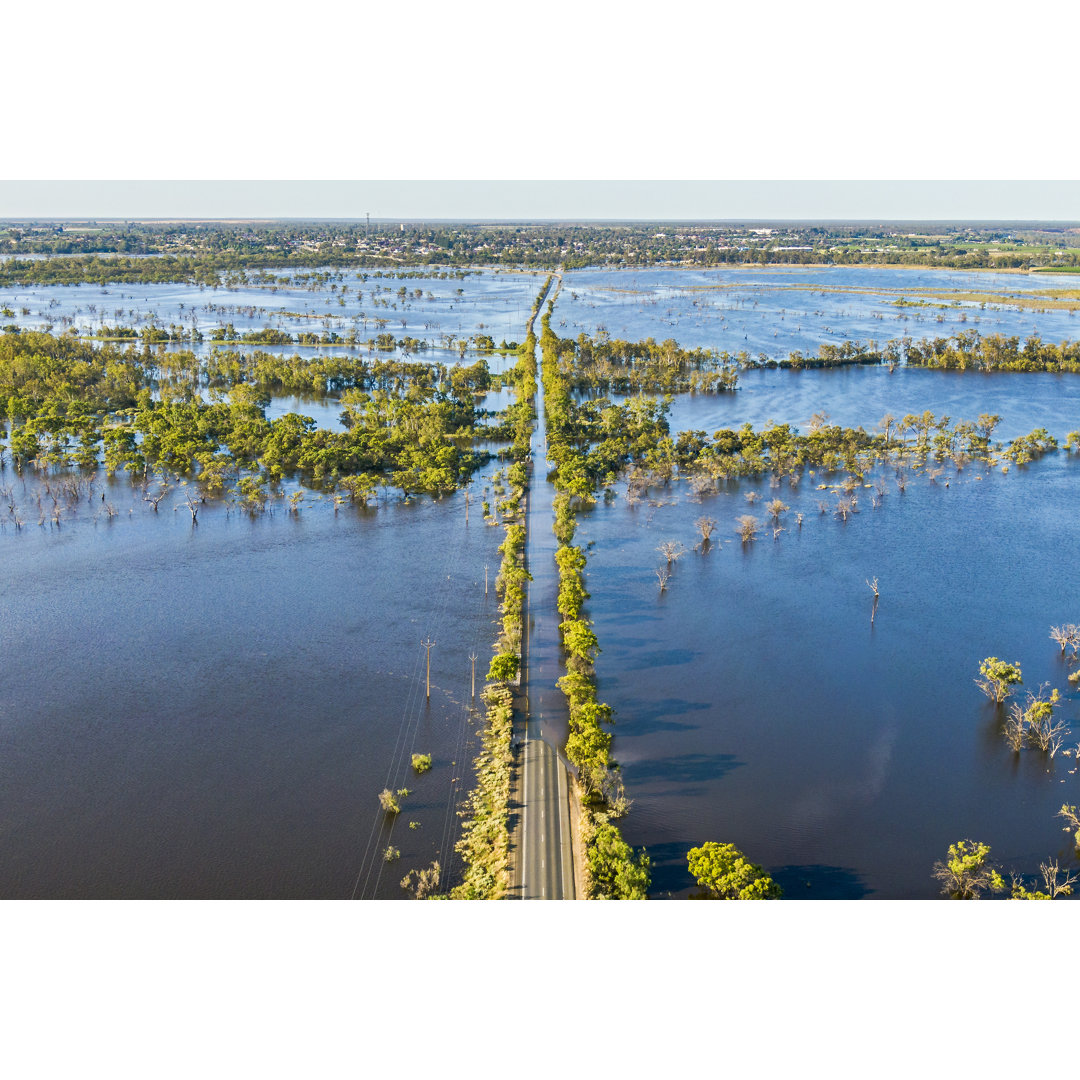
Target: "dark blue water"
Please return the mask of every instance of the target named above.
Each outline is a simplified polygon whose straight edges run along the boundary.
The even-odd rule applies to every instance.
[[[684,895],[691,886],[684,853],[705,840],[731,841],[772,872],[794,898],[927,897],[937,895],[930,868],[954,840],[974,836],[1018,872],[1036,872],[1040,861],[1055,854],[1074,861],[1055,812],[1080,794],[1075,759],[1026,751],[1017,760],[997,733],[991,707],[973,684],[981,658],[994,654],[1020,663],[1029,688],[1045,681],[1068,690],[1058,648],[1047,636],[1051,625],[1078,619],[1080,576],[1070,556],[1080,539],[1076,508],[1080,463],[1061,455],[1025,469],[909,481],[903,496],[893,484],[877,510],[864,490],[859,512],[845,523],[818,510],[818,500],[835,501],[808,477],[797,490],[745,484],[697,503],[683,491],[656,493],[655,505],[600,504],[584,518],[580,536],[591,543],[588,608],[604,651],[597,665],[601,697],[617,710],[616,749],[634,805],[623,827],[627,841],[654,854],[654,893]],[[734,520],[776,496],[790,505],[785,532],[742,546]],[[664,595],[657,589],[658,543],[679,539],[687,548]],[[693,520],[704,514],[718,518],[717,543],[702,553]],[[1080,738],[1077,695],[1070,692],[1063,712]],[[881,597],[872,626],[873,596],[866,582],[877,576]],[[754,507],[744,499],[747,489],[763,494]]]
[[[283,898],[401,897],[400,877],[437,857],[452,872],[457,793],[469,784],[475,719],[470,713],[470,651],[486,666],[494,636],[495,596],[484,597],[484,564],[497,568],[501,530],[483,526],[475,505],[466,529],[462,496],[362,511],[309,494],[298,516],[281,506],[254,520],[221,507],[205,507],[195,530],[180,499],[168,495],[156,514],[123,482],[106,493],[119,512],[112,520],[85,502],[56,528],[6,525],[0,536],[3,569],[0,632],[4,662],[0,694],[0,894],[6,897]],[[386,785],[413,789],[392,829],[378,808],[377,794]],[[433,640],[431,705],[424,702],[423,639]],[[417,778],[408,765],[411,752],[432,753],[435,767]],[[31,500],[5,471],[27,518]],[[402,852],[393,864],[380,860],[388,844]]]

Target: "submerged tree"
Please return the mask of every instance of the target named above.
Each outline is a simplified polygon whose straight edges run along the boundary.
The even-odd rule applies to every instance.
[[[695,877],[698,884],[705,888],[716,898],[728,900],[760,900],[781,899],[782,891],[761,867],[748,861],[743,853],[729,843],[708,842],[699,847],[692,848],[687,855],[689,870]]]
[[[767,504],[766,508],[770,517],[775,525],[779,523],[780,515],[789,509],[788,505],[784,503],[779,498],[775,498]]]
[[[988,845],[968,840],[963,840],[949,846],[947,860],[934,864],[933,875],[942,885],[942,892],[951,899],[970,900],[979,899],[982,893],[988,890],[1001,891],[1006,887],[1002,876],[988,861],[990,850]]]
[[[1053,710],[1060,705],[1060,692],[1055,689],[1047,696],[1045,683],[1036,694],[1028,693],[1024,708],[1018,702],[1010,706],[1007,716],[1003,722],[1003,731],[1013,750],[1018,752],[1026,742],[1053,756],[1058,751],[1068,730],[1062,721],[1053,721]]]
[[[988,657],[981,662],[979,670],[984,679],[975,680],[976,684],[997,704],[1001,704],[1012,692],[1012,686],[1022,684],[1022,677],[1019,665],[1006,662],[994,657]]]
[[[1061,868],[1056,858],[1040,865],[1040,871],[1043,880],[1044,890],[1037,889],[1029,890],[1021,878],[1014,876],[1011,883],[1011,898],[1019,900],[1051,900],[1072,894],[1073,887],[1080,878],[1078,874]]]
[[[700,531],[702,538],[702,545],[705,546],[710,542],[712,533],[715,529],[718,523],[714,517],[706,516],[702,516],[695,520],[695,527]]]
[[[685,552],[685,548],[681,542],[674,540],[667,540],[662,542],[657,546],[657,551],[665,557],[668,566],[679,559]]]
[[[736,519],[737,523],[737,531],[743,543],[749,543],[756,539],[760,525],[759,519],[751,515],[741,515]]]
[[[1053,626],[1050,630],[1050,638],[1060,645],[1061,652],[1064,656],[1066,648],[1071,648],[1074,656],[1080,648],[1080,627],[1075,624],[1064,624],[1059,626]]]
[[[1080,848],[1080,809],[1075,805],[1064,804],[1057,815],[1066,821],[1066,825],[1062,831],[1074,833],[1074,840],[1078,848]]]
[[[438,888],[441,872],[440,863],[436,860],[427,868],[419,870],[414,869],[409,871],[400,882],[402,888],[412,892],[414,898],[420,900],[430,898],[435,895]]]

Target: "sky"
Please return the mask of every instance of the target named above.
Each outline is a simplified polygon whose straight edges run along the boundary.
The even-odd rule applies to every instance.
[[[465,220],[716,220],[753,219],[1080,220],[1079,182],[1058,180],[750,180],[516,179],[494,180],[431,179],[283,180],[255,178],[247,180],[0,180],[0,217],[133,218],[332,218],[406,221]]]
[[[639,9],[580,0],[550,0],[539,7],[474,0],[413,0],[406,6],[324,3],[310,19],[293,7],[252,9],[233,0],[189,0],[183,7],[105,0],[95,5],[22,6],[5,13],[5,83],[13,92],[3,118],[6,152],[0,155],[0,217],[314,217],[400,219],[736,219],[741,218],[1080,219],[1080,146],[1068,120],[1074,98],[1068,43],[1080,32],[1080,6],[1048,2],[1026,11],[967,0],[911,0],[900,8],[837,0],[779,0],[755,7],[681,0]]]

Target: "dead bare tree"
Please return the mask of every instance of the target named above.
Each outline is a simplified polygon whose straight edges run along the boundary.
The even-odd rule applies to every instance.
[[[1002,732],[1011,749],[1018,754],[1022,750],[1028,739],[1027,726],[1023,710],[1015,703],[1010,708],[1008,713],[1002,722]]]
[[[168,482],[163,480],[160,487],[156,493],[151,494],[148,490],[144,492],[144,501],[151,503],[155,512],[157,512],[159,504],[165,496],[171,489],[171,487]]]
[[[717,519],[707,516],[702,516],[695,520],[694,525],[701,532],[703,546],[710,543],[712,533],[718,524]]]
[[[835,515],[845,522],[849,515],[857,513],[857,498],[853,495],[838,495],[835,510]]]
[[[665,592],[671,576],[671,571],[668,566],[663,566],[655,570],[659,585],[659,592]]]
[[[1056,858],[1048,862],[1039,865],[1046,888],[1046,892],[1050,899],[1070,895],[1073,891],[1073,886],[1080,878],[1080,874],[1061,869]],[[1064,875],[1064,880],[1058,881],[1059,875]]]
[[[1064,804],[1056,816],[1063,818],[1067,822],[1062,831],[1073,833],[1076,845],[1080,848],[1080,807],[1074,805]]]
[[[743,544],[750,543],[756,539],[760,525],[759,519],[751,515],[741,515],[736,519],[737,525],[737,531]]]
[[[1065,654],[1066,648],[1071,648],[1074,657],[1080,647],[1080,627],[1075,624],[1064,624],[1050,628],[1050,638],[1060,645],[1061,653]]]
[[[692,501],[701,502],[705,496],[715,491],[715,483],[706,475],[698,473],[690,477],[689,486],[689,496]]]
[[[669,567],[685,553],[685,548],[681,542],[674,540],[667,540],[660,543],[656,550],[664,556]]]

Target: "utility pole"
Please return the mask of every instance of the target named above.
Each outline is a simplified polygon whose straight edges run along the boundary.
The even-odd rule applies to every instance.
[[[488,565],[485,564],[485,596],[489,595],[488,594]]]
[[[470,654],[470,660],[472,664],[472,698],[475,699],[475,663],[477,659],[477,654]]]
[[[431,649],[437,643],[433,640],[429,641],[422,641],[421,644],[427,650],[426,659],[427,657],[426,674],[426,694],[428,701],[430,698],[430,653]]]
[[[465,494],[465,522],[468,526],[469,514],[469,509],[471,494],[467,486]]]

